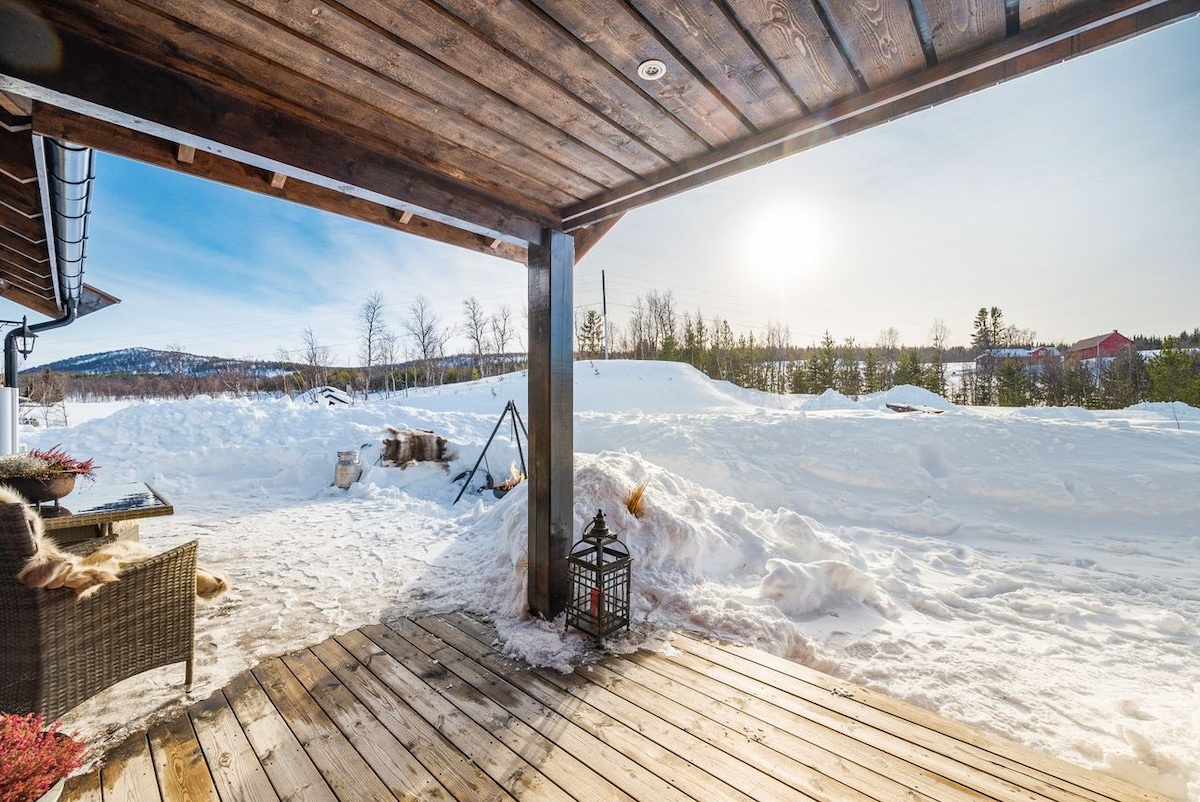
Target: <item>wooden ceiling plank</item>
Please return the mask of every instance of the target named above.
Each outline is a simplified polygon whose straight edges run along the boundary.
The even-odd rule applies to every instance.
[[[1035,26],[1045,19],[1049,19],[1085,4],[1086,0],[1019,0],[1019,17],[1021,30],[1025,31]]]
[[[563,210],[566,231],[572,231],[650,203],[781,158],[914,111],[948,100],[1115,42],[1200,12],[1200,0],[1120,0],[1079,10],[1046,24],[1042,30],[1018,34],[983,50],[941,64],[889,86],[843,102],[823,111],[745,140],[709,156],[679,165],[676,169],[625,187],[623,193],[610,193]]]
[[[944,61],[1001,41],[1006,35],[1005,0],[925,0],[926,12],[932,34],[934,48],[939,62]]]
[[[618,169],[627,174],[619,183],[631,176],[643,175],[665,166],[667,160],[546,76],[526,65],[509,60],[503,52],[477,32],[464,26],[456,16],[435,5],[422,2],[392,3],[375,0],[342,0],[343,5],[440,63],[544,121],[568,137],[563,153],[567,155],[574,142],[606,157]],[[607,176],[593,176],[608,184]]]
[[[48,267],[41,271],[30,269],[25,262],[20,261],[24,258],[4,249],[0,254],[0,273],[6,281],[20,285],[28,291],[41,294],[48,298],[54,298],[54,291],[53,280]]]
[[[664,44],[654,29],[620,0],[593,0],[585,4],[575,0],[531,0],[543,11],[597,53],[623,75],[634,76],[640,64],[651,59],[661,61],[666,67],[666,76],[656,81],[636,80],[638,86],[710,145],[719,146],[753,132],[736,111],[696,73],[687,62],[678,58],[673,50]]]
[[[851,60],[853,66],[872,90],[926,67],[926,59],[908,0],[818,0],[835,29]]]
[[[4,297],[15,303],[52,318],[60,317],[60,311],[52,299],[48,299],[38,294],[32,293],[20,286],[6,282],[0,289],[0,297]],[[3,271],[0,271],[0,279],[3,279]]]
[[[526,262],[526,248],[505,242],[499,249],[486,248],[483,237],[439,222],[415,217],[411,211],[400,212],[376,203],[295,179],[289,180],[282,187],[273,189],[263,179],[259,169],[204,151],[197,151],[192,165],[184,165],[175,160],[172,142],[52,106],[37,104],[35,111],[35,128],[44,135],[67,139],[101,151],[270,196],[433,240],[522,263]]]
[[[43,217],[31,218],[23,214],[19,214],[0,206],[0,227],[11,234],[19,237],[32,244],[45,248],[46,238],[46,232]]]
[[[46,263],[49,259],[48,251],[45,244],[44,230],[41,242],[33,243],[23,237],[19,236],[6,228],[0,227],[0,247],[20,254],[38,263]],[[0,220],[0,226],[3,226],[3,220]]]
[[[530,197],[550,206],[560,206],[601,188],[595,183],[579,184],[580,195],[568,193],[556,186],[565,168],[515,143],[505,143],[462,117],[385,79],[366,73],[349,62],[287,33],[270,21],[223,3],[212,5],[162,0],[157,4],[180,18],[173,19],[124,0],[60,0],[47,18],[90,37],[93,31],[100,31],[107,44],[140,57],[153,52],[165,67],[213,82],[238,95],[250,86],[276,106],[304,97],[303,107],[290,109],[304,115],[321,108],[314,122],[327,125],[328,115],[363,129],[384,122],[392,132],[405,127],[409,148],[440,160],[436,170],[518,204]],[[532,177],[521,171],[515,157],[525,155],[528,168],[556,170],[552,176]],[[346,87],[358,93],[351,98]]]
[[[360,100],[389,115],[409,121],[497,163],[492,180],[556,205],[591,194],[616,182],[598,183],[542,152],[539,147],[564,141],[562,136],[531,115],[504,114],[516,108],[467,80],[448,75],[439,83],[428,77],[423,87],[419,78],[443,74],[415,53],[385,41],[353,17],[343,14],[322,0],[311,0],[302,7],[268,0],[240,0],[250,11],[231,6],[201,7],[192,0],[158,0],[158,10],[195,26],[228,43],[256,43],[255,53],[305,75],[316,76],[329,88],[353,87]],[[610,179],[627,180],[629,175],[610,163]],[[589,150],[588,162],[608,160]]]
[[[472,0],[435,0],[442,6],[509,52],[563,87],[650,147],[673,162],[708,151],[708,144],[679,121],[635,88],[632,77],[617,75],[606,62],[522,0],[493,0],[483,3]]]
[[[555,186],[560,186],[580,197],[627,180],[636,175],[611,158],[568,136],[540,117],[490,89],[442,65],[432,57],[402,42],[402,35],[427,38],[428,34],[408,26],[396,32],[351,8],[355,6],[379,16],[388,16],[392,6],[380,7],[379,2],[344,3],[348,10],[317,0],[300,7],[268,0],[239,0],[246,5],[294,31],[354,60],[358,64],[420,96],[424,103],[444,107],[434,112],[444,118],[446,108],[518,146],[497,157],[517,166],[532,157],[537,162],[525,171]],[[384,88],[385,98],[397,102],[393,86]],[[494,57],[490,69],[498,69]]]
[[[28,277],[44,278],[48,283],[52,281],[48,259],[40,261],[29,257],[18,251],[9,249],[5,247],[0,247],[0,257],[11,266],[22,269]]]
[[[28,132],[0,132],[0,175],[19,183],[31,183],[37,181],[37,171],[31,136]]]
[[[13,75],[0,75],[0,89],[12,89],[46,102],[215,152],[264,169],[276,170],[324,186],[398,208],[410,208],[423,215],[483,234],[500,235],[520,244],[538,240],[542,229],[560,223],[556,211],[532,204],[522,206],[456,181],[395,146],[349,139],[345,129],[334,129],[230,93],[221,88],[156,63],[126,54],[61,27],[57,30],[64,52],[62,67],[54,73],[23,75],[21,69],[9,68]]]
[[[777,67],[790,88],[812,110],[820,109],[847,98],[858,92],[858,83],[810,0],[726,0],[735,15]]]
[[[0,180],[0,205],[28,218],[41,220],[42,216],[42,210],[39,186],[36,182],[30,183],[20,183],[10,180]]]
[[[803,111],[790,91],[767,65],[726,13],[723,7],[714,0],[633,0],[632,4],[690,61],[701,74],[738,109],[741,114],[760,130],[797,116]]]

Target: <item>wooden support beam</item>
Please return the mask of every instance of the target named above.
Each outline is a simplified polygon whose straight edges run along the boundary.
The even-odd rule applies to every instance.
[[[409,233],[414,235],[525,264],[527,260],[526,247],[505,242],[497,249],[489,248],[490,238],[382,205],[300,180],[289,180],[282,188],[274,189],[265,181],[261,170],[206,151],[197,151],[193,164],[183,165],[176,160],[176,144],[163,139],[42,103],[36,103],[34,111],[34,125],[39,134],[65,140],[157,166],[182,172],[262,194],[267,194],[303,205]]]
[[[357,130],[353,139],[343,130],[334,130],[267,103],[246,98],[202,80],[120,50],[66,28],[55,27],[63,52],[61,69],[40,73],[0,60],[0,91],[12,91],[45,103],[224,156],[261,169],[282,172],[316,185],[392,207],[409,207],[425,218],[512,243],[535,241],[544,227],[558,225],[559,215],[551,207],[526,208],[440,174],[433,167],[422,164],[421,157]]]
[[[0,92],[0,109],[14,117],[27,117],[30,115],[31,103],[30,99],[21,96],[6,92]]]
[[[194,161],[196,152],[196,148],[190,145],[181,144],[177,144],[175,158],[180,164],[191,165]]]
[[[573,238],[559,230],[545,230],[540,242],[530,243],[528,281],[529,336],[528,405],[529,409],[528,568],[528,599],[530,614],[552,620],[568,606],[568,577],[566,561],[573,539]]]
[[[577,265],[584,257],[622,218],[624,214],[619,214],[582,229],[572,232],[575,242],[575,261]]]

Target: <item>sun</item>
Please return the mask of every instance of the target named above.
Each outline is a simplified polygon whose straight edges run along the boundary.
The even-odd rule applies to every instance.
[[[810,207],[793,201],[765,203],[759,206],[744,219],[739,240],[738,260],[749,276],[765,280],[790,282],[809,277],[820,271],[827,256],[826,246],[827,228],[822,222],[820,215]]]

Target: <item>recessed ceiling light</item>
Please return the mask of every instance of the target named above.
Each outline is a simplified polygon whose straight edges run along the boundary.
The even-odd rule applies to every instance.
[[[666,73],[666,66],[661,60],[655,59],[650,59],[641,63],[637,70],[638,76],[644,80],[655,81],[664,77]]]

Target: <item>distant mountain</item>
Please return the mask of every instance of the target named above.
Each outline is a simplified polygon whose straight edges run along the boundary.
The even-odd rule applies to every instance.
[[[251,376],[276,376],[294,369],[296,365],[277,361],[261,361],[243,360],[142,348],[124,349],[74,357],[26,369],[20,372],[24,375],[40,373],[48,369],[58,373],[77,375],[172,375],[183,373],[193,376],[211,376],[234,371]]]

